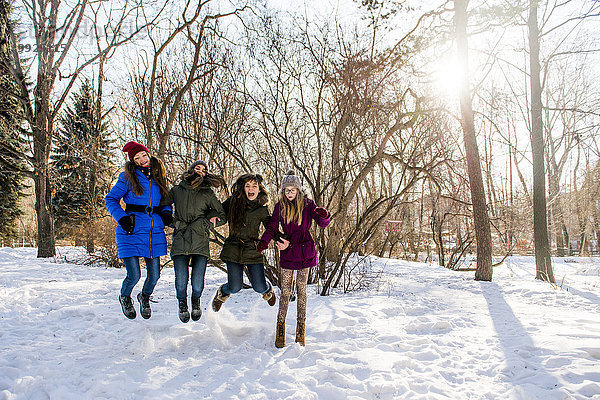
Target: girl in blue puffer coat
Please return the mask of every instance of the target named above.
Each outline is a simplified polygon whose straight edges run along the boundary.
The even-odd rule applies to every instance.
[[[149,150],[141,144],[131,141],[122,148],[128,155],[129,159],[117,182],[105,198],[105,205],[112,216],[118,223],[116,230],[116,239],[118,255],[123,261],[126,268],[127,274],[123,282],[119,298],[123,313],[128,319],[135,319],[136,313],[131,297],[132,290],[141,277],[139,257],[145,257],[147,275],[142,290],[137,296],[142,317],[148,319],[151,315],[149,299],[160,276],[160,256],[167,254],[167,243],[164,231],[165,226],[173,222],[171,206],[159,207],[160,200],[168,193],[164,166],[161,161],[150,155]],[[120,205],[121,198],[125,204],[125,209]]]

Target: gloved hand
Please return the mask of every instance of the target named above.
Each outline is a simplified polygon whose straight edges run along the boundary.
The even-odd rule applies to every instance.
[[[134,230],[135,224],[134,216],[132,215],[126,215],[119,219],[118,223],[128,235],[132,234]]]
[[[170,226],[173,222],[173,217],[172,213],[167,211],[164,211],[159,214],[162,220],[165,227]]]
[[[268,243],[266,241],[262,240],[260,240],[257,246],[257,250],[260,254],[261,253],[268,248]]]
[[[290,241],[290,236],[287,234],[281,232],[282,231],[276,231],[273,239],[275,242],[279,242],[283,243],[283,240]]]
[[[316,209],[315,207],[315,211],[320,217],[324,218],[327,218],[329,214],[329,213],[325,208],[321,207],[317,207]]]

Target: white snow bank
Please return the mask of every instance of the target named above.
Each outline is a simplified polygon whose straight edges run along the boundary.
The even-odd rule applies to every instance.
[[[274,330],[277,307],[270,307],[250,288],[232,296],[218,314],[207,308],[218,285],[225,281],[225,273],[209,267],[202,299],[204,314],[200,321],[183,324],[178,320],[172,268],[165,269],[153,296],[151,320],[128,320],[122,315],[117,298],[125,270],[95,268],[36,259],[34,249],[0,249],[0,255],[0,399],[450,399],[600,399],[600,279],[598,259],[575,259],[555,260],[555,274],[563,289],[534,280],[535,264],[531,257],[512,257],[495,269],[493,283],[474,282],[472,273],[457,273],[432,265],[384,259],[369,258],[369,267],[376,271],[370,290],[322,297],[316,294],[316,287],[309,288],[306,348],[294,344],[295,303],[290,303],[287,322],[287,345],[283,350],[274,348]],[[65,247],[59,251],[69,254],[79,250]]]

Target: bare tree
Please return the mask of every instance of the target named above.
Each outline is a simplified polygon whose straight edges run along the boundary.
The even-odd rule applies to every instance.
[[[475,133],[474,121],[469,84],[467,28],[467,10],[468,0],[454,0],[457,48],[458,57],[462,66],[461,75],[460,91],[461,123],[463,130],[466,156],[473,209],[473,216],[477,245],[477,267],[475,280],[492,281],[492,246],[490,225],[481,170],[480,159]]]
[[[435,146],[439,134],[426,128],[429,117],[422,109],[422,100],[407,83],[401,52],[406,50],[401,46],[383,54],[376,54],[371,44],[351,35],[345,38],[342,27],[312,24],[305,20],[294,20],[299,30],[291,34],[271,25],[263,37],[267,38],[264,47],[256,45],[262,56],[253,71],[260,74],[253,79],[259,89],[245,88],[256,114],[252,120],[259,121],[255,129],[262,147],[259,151],[271,181],[278,182],[287,168],[292,167],[301,176],[317,203],[328,208],[333,214],[332,224],[324,231],[317,229],[316,241],[321,255],[318,273],[324,279],[321,293],[326,294],[343,279],[345,266],[352,255],[366,250],[375,252],[382,248],[378,241],[386,218],[401,204],[412,199],[412,190],[440,161],[441,146]]]
[[[83,60],[74,66],[68,66],[67,57],[73,53],[74,44],[86,12],[92,3],[87,0],[80,0],[72,4],[66,4],[58,0],[22,0],[22,6],[25,14],[34,30],[36,43],[34,57],[30,60],[32,65],[37,67],[33,92],[28,89],[29,76],[28,71],[23,69],[22,62],[17,46],[16,32],[10,31],[10,42],[12,57],[9,69],[19,87],[18,100],[22,102],[28,127],[28,135],[33,155],[21,154],[22,158],[28,162],[32,169],[21,172],[34,180],[35,190],[38,237],[38,257],[49,257],[55,254],[55,244],[54,229],[50,208],[52,194],[49,176],[48,160],[52,145],[52,140],[55,121],[71,90],[82,71],[98,60],[105,58],[117,47],[131,40],[143,27],[137,26],[132,30],[126,32],[124,22],[133,20],[135,24],[140,7],[137,3],[132,5],[126,0],[120,4],[113,4],[114,10],[119,10],[119,17],[108,22],[112,27],[110,37],[105,47],[100,51],[88,56],[81,55]],[[67,83],[57,90],[57,78],[65,79]]]
[[[217,26],[218,20],[239,14],[245,10],[246,5],[224,13],[212,13],[210,7],[216,1],[206,0],[197,2],[195,6],[192,1],[188,0],[184,5],[179,18],[169,24],[166,36],[162,33],[166,30],[161,24],[147,27],[153,51],[146,56],[140,55],[138,69],[131,76],[131,85],[136,97],[136,106],[133,111],[140,120],[147,145],[161,159],[166,153],[169,140],[181,105],[186,95],[196,83],[213,73],[215,69],[221,66],[221,60],[203,58],[209,38],[214,35],[218,35]],[[169,62],[169,57],[173,58],[176,53],[176,62]],[[178,68],[176,64],[184,65],[184,69]],[[178,72],[173,75],[172,70]]]
[[[538,0],[531,0],[528,19],[529,39],[530,88],[531,94],[531,138],[533,161],[533,197],[534,219],[534,235],[536,266],[536,278],[554,283],[555,281],[551,260],[551,251],[548,236],[546,194],[544,152],[544,142],[542,111],[542,90],[540,80],[540,72],[539,49],[540,42],[537,13],[538,7]]]

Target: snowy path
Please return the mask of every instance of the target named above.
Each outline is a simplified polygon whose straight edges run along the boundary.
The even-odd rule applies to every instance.
[[[321,297],[309,288],[306,348],[293,344],[295,325],[295,303],[291,303],[287,321],[287,347],[280,350],[273,347],[276,310],[249,289],[232,296],[217,314],[206,308],[224,274],[210,267],[202,300],[204,313],[200,322],[179,323],[171,267],[164,270],[155,292],[152,319],[128,321],[122,314],[116,298],[125,271],[37,260],[33,249],[4,249],[0,250],[0,399],[339,399],[600,399],[600,263],[597,259],[563,260],[554,263],[558,281],[564,278],[563,291],[533,279],[535,266],[531,257],[513,257],[494,271],[494,283],[473,282],[471,273],[456,273],[431,265],[373,258],[372,269],[385,271],[371,290]]]

